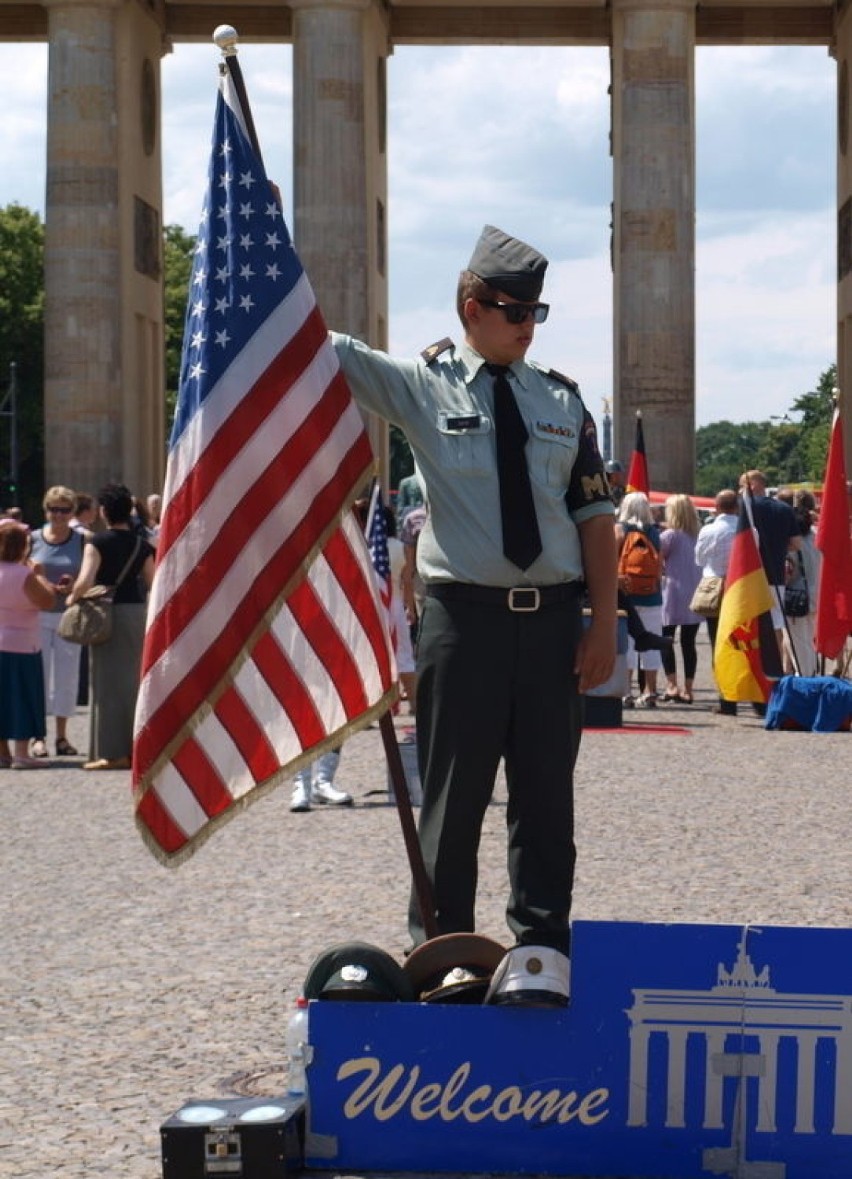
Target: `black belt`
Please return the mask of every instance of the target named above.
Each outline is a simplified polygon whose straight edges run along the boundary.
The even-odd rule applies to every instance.
[[[546,586],[527,586],[507,588],[484,586],[460,582],[434,583],[426,585],[426,595],[441,601],[462,601],[505,608],[512,612],[535,612],[544,607],[561,603],[579,601],[583,592],[583,583],[576,581]]]

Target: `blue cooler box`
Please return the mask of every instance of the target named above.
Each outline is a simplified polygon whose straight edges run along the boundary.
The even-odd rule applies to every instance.
[[[628,691],[629,681],[626,658],[627,648],[627,620],[625,611],[618,611],[617,632],[616,660],[612,676],[603,684],[587,693],[585,697],[585,726],[603,728],[620,727],[622,723],[622,700]],[[591,617],[591,610],[583,609],[584,625],[588,627]]]

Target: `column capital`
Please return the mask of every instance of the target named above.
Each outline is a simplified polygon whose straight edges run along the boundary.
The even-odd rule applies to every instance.
[[[41,6],[48,10],[64,10],[70,13],[116,9],[124,6],[126,0],[40,0]]]
[[[651,13],[669,10],[696,11],[698,5],[698,0],[610,0],[612,11],[630,11]]]
[[[381,0],[288,0],[288,7],[292,10],[313,10],[326,11],[338,9],[360,11],[365,11],[375,7],[381,7]]]

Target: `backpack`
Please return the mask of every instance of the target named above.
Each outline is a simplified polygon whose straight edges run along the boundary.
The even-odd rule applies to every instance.
[[[658,591],[661,574],[661,562],[659,552],[645,532],[637,528],[628,528],[619,558],[618,568],[619,586],[627,595],[648,596]]]

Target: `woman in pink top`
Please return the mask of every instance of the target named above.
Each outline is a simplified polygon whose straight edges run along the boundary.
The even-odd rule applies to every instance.
[[[45,725],[43,672],[40,651],[40,611],[53,607],[56,591],[28,560],[29,542],[28,529],[13,521],[5,521],[0,526],[0,768],[36,768],[46,763],[27,756],[29,740],[43,734]],[[15,750],[10,752],[10,740]]]

